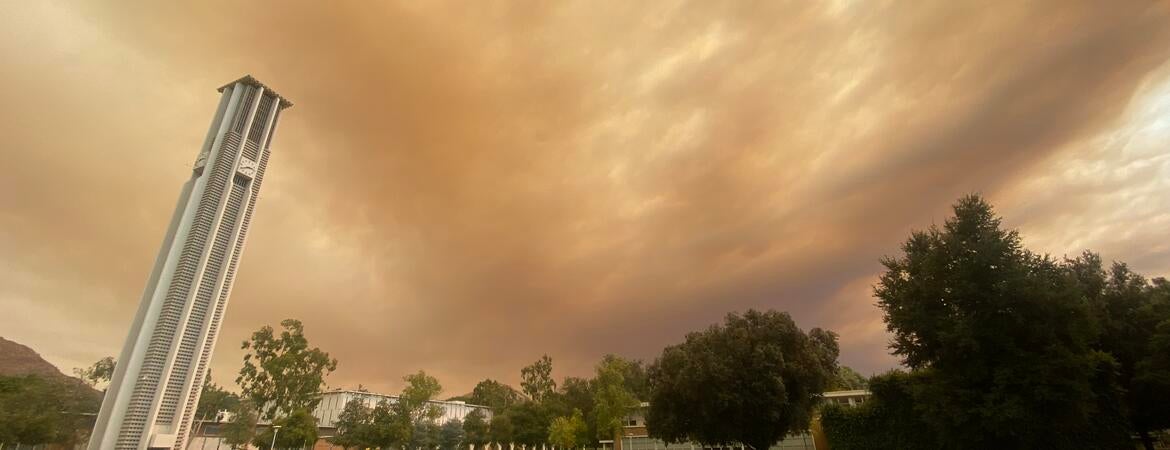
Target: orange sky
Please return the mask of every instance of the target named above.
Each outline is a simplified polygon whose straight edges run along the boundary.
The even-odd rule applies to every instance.
[[[213,367],[217,381],[231,381],[240,364],[239,344],[253,329],[290,317],[304,320],[311,340],[341,360],[331,386],[398,390],[402,375],[422,368],[437,375],[454,396],[487,376],[515,384],[521,366],[548,352],[557,377],[585,374],[604,352],[649,359],[685,334],[748,307],[788,310],[802,327],[827,327],[841,333],[842,362],[866,373],[893,367],[881,318],[869,294],[882,255],[893,253],[911,230],[944,221],[950,203],[965,192],[985,193],[1032,249],[1063,256],[1091,248],[1151,276],[1170,276],[1170,3],[1154,1],[1006,1],[991,9],[980,2],[851,1],[541,2],[206,2],[180,9],[155,3],[47,0],[0,5],[0,137],[0,336],[31,346],[66,371],[119,351],[165,226],[217,103],[216,87],[249,72],[297,103],[283,118]]]

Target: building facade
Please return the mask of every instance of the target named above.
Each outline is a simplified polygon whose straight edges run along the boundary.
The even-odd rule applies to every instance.
[[[336,390],[323,393],[321,400],[312,412],[317,421],[318,431],[318,440],[304,448],[318,450],[338,450],[342,449],[329,441],[336,433],[338,417],[350,402],[360,402],[366,407],[372,409],[382,402],[393,404],[398,401],[398,396],[351,390]],[[188,445],[188,450],[223,450],[230,447],[225,441],[223,435],[225,423],[230,420],[230,414],[221,414],[213,421],[199,424]],[[463,420],[474,411],[480,411],[484,416],[486,422],[490,422],[494,412],[489,407],[469,404],[459,401],[431,401],[427,403],[439,408],[441,414],[435,421],[441,425],[454,420]],[[261,430],[271,425],[265,421],[257,425]]]
[[[219,88],[221,99],[190,176],[182,188],[179,199],[100,410],[88,448],[92,450],[139,450],[159,448],[184,449],[234,279],[270,153],[270,147],[281,111],[292,103],[249,75]]]
[[[336,390],[323,393],[321,401],[314,410],[313,414],[317,419],[318,428],[333,430],[336,426],[336,420],[348,403],[355,401],[361,402],[368,408],[372,409],[382,402],[394,404],[399,400],[397,396],[350,390]],[[427,403],[439,408],[441,414],[437,421],[440,425],[455,420],[464,420],[468,414],[477,410],[484,414],[485,421],[491,422],[492,411],[489,407],[469,404],[461,401],[431,401]]]

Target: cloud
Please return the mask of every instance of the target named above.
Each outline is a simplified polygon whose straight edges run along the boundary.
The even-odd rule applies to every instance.
[[[342,360],[332,384],[397,390],[400,375],[422,368],[437,374],[455,394],[486,377],[516,381],[519,367],[548,352],[556,362],[558,375],[584,374],[604,352],[652,359],[661,348],[733,311],[752,307],[788,310],[803,327],[822,326],[842,331],[843,362],[869,373],[893,366],[868,286],[908,231],[941,221],[951,200],[970,191],[986,192],[1031,243],[1065,252],[1067,236],[1157,276],[1169,269],[1155,226],[1166,220],[1148,206],[1165,197],[1153,174],[1164,173],[1167,129],[1140,108],[1159,95],[1170,53],[1166,8],[1161,4],[1036,3],[986,8],[976,4],[659,2],[653,3],[364,3],[198,4],[179,10],[147,3],[131,7],[41,2],[4,15],[0,48],[10,68],[0,73],[2,155],[17,171],[0,179],[0,294],[26,315],[51,308],[55,327],[75,321],[95,324],[87,342],[54,342],[25,320],[0,319],[6,337],[29,344],[62,365],[117,352],[175,197],[216,101],[212,88],[249,71],[296,102],[283,121],[215,361],[216,379],[230,380],[239,364],[238,342],[259,326],[293,316],[305,321],[312,340]],[[1106,137],[1140,128],[1144,150],[1118,153]],[[1108,217],[1111,224],[1141,218],[1122,238],[1101,220],[1051,222],[1051,217]],[[1077,200],[1093,193],[1125,198],[1087,208]]]

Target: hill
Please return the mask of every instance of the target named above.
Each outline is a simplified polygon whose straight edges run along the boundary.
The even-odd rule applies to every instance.
[[[34,350],[21,344],[0,337],[0,375],[11,376],[36,375],[48,378],[70,378],[53,365],[45,360]]]

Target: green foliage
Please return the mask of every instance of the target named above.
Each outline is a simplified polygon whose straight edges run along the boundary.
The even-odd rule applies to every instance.
[[[513,441],[517,443],[532,446],[544,443],[547,436],[548,427],[551,420],[545,409],[535,402],[525,402],[515,406],[506,412],[513,428],[512,433]]]
[[[472,404],[490,407],[495,411],[501,411],[521,401],[522,397],[516,390],[509,386],[491,379],[485,379],[477,384],[474,388],[469,398],[468,402]]]
[[[914,407],[914,376],[900,371],[874,377],[870,382],[873,395],[869,401],[857,407],[848,407],[837,405],[826,405],[821,413],[821,423],[831,448],[837,450],[932,450],[940,448],[929,428]]]
[[[552,367],[552,362],[549,356],[543,355],[539,360],[528,366],[522,368],[521,373],[522,379],[521,386],[524,393],[531,399],[539,403],[547,396],[556,391],[556,384],[551,375]]]
[[[347,402],[335,421],[335,428],[334,435],[327,441],[344,448],[358,447],[363,448],[371,446],[369,437],[372,410],[359,401],[352,400]]]
[[[604,359],[596,366],[596,376],[594,384],[594,394],[593,411],[596,427],[597,437],[603,439],[611,439],[620,432],[624,419],[632,409],[638,407],[639,399],[627,388],[625,376],[630,370],[630,362],[624,359],[616,357],[609,357]]]
[[[652,390],[647,422],[650,435],[671,442],[691,441],[714,445],[738,442],[762,450],[781,440],[787,433],[807,430],[819,395],[829,384],[836,370],[837,347],[834,333],[814,328],[807,334],[800,330],[787,313],[749,311],[743,315],[729,314],[724,325],[716,325],[705,331],[688,334],[684,343],[668,347],[649,370]]]
[[[409,418],[411,423],[417,424],[421,422],[432,421],[438,418],[442,412],[437,406],[428,403],[436,398],[442,391],[442,387],[438,380],[424,371],[420,371],[403,378],[407,383],[394,406]]]
[[[478,446],[488,443],[491,439],[485,414],[480,409],[475,409],[468,414],[462,424],[464,435],[466,442]]]
[[[572,377],[566,377],[561,385],[559,396],[564,409],[559,415],[571,414],[575,411],[581,411],[586,426],[585,437],[582,441],[582,445],[595,443],[595,438],[598,434],[593,410],[594,406],[595,380]]]
[[[401,445],[410,439],[413,428],[413,424],[409,410],[393,405],[386,401],[380,401],[370,414],[370,424],[366,429],[365,437],[367,438],[368,447],[386,448]]]
[[[1115,368],[1111,357],[1091,348],[1095,335],[1094,322],[1078,284],[1068,268],[1022,249],[1017,232],[1001,230],[1000,221],[987,203],[975,195],[960,199],[943,228],[913,233],[903,246],[903,256],[883,259],[886,269],[874,291],[894,339],[892,347],[908,367],[917,371],[914,403],[938,436],[946,436],[945,448],[1096,448],[1113,446],[1126,438],[1116,433],[1117,411],[1105,400],[1119,394],[1111,378]]]
[[[307,410],[299,409],[273,422],[274,426],[280,426],[278,431],[272,427],[266,428],[255,436],[252,442],[257,448],[267,448],[274,443],[273,439],[275,434],[275,447],[281,449],[300,449],[314,444],[318,437],[318,430],[315,417]]]
[[[859,390],[866,389],[868,385],[868,380],[863,376],[851,368],[846,366],[840,366],[835,374],[829,389],[830,391],[839,390]]]
[[[73,369],[74,375],[85,382],[90,386],[95,387],[102,386],[104,391],[104,385],[111,380],[116,366],[116,360],[111,356],[107,356],[97,361],[89,367],[84,369],[78,368]]]
[[[568,449],[575,448],[588,442],[589,441],[588,430],[581,410],[574,410],[572,415],[567,417],[557,417],[551,423],[548,430],[548,442],[563,449]]]
[[[200,420],[205,420],[214,419],[219,411],[232,411],[237,409],[240,403],[240,397],[234,393],[227,391],[214,383],[209,375],[205,378],[196,412],[196,417]]]
[[[438,445],[441,450],[458,450],[465,440],[465,434],[462,421],[455,419],[442,425],[439,430]]]
[[[54,443],[67,446],[83,441],[89,430],[87,422],[80,413],[97,413],[101,399],[92,389],[73,379],[49,379],[34,375],[20,376],[0,376],[0,443],[11,444],[38,445]]]
[[[509,411],[497,411],[493,416],[490,422],[489,433],[490,441],[498,443],[507,443],[515,441],[515,428],[512,422]]]
[[[417,422],[414,425],[409,445],[412,448],[432,449],[440,444],[440,426],[431,421]]]
[[[231,420],[224,426],[223,433],[224,441],[233,449],[246,449],[249,443],[251,443],[256,434],[256,426],[258,422],[258,417],[255,406],[249,400],[244,400],[239,404],[237,408],[233,413]]]
[[[280,323],[284,330],[277,336],[271,326],[265,326],[252,334],[251,340],[243,342],[242,349],[250,351],[244,357],[244,365],[236,381],[241,386],[242,394],[258,407],[262,418],[272,420],[291,411],[312,410],[320,400],[320,390],[324,383],[324,377],[336,369],[337,361],[318,348],[310,348],[301,322],[293,319],[286,319]]]
[[[1170,348],[1158,343],[1165,340],[1170,330],[1170,285],[1163,278],[1149,282],[1122,263],[1114,263],[1108,271],[1104,270],[1099,256],[1086,251],[1082,256],[1065,262],[1088,300],[1100,332],[1096,348],[1111,355],[1118,364],[1117,381],[1125,392],[1123,400],[1129,421],[1148,447],[1153,447],[1149,432],[1170,427],[1170,385]]]

